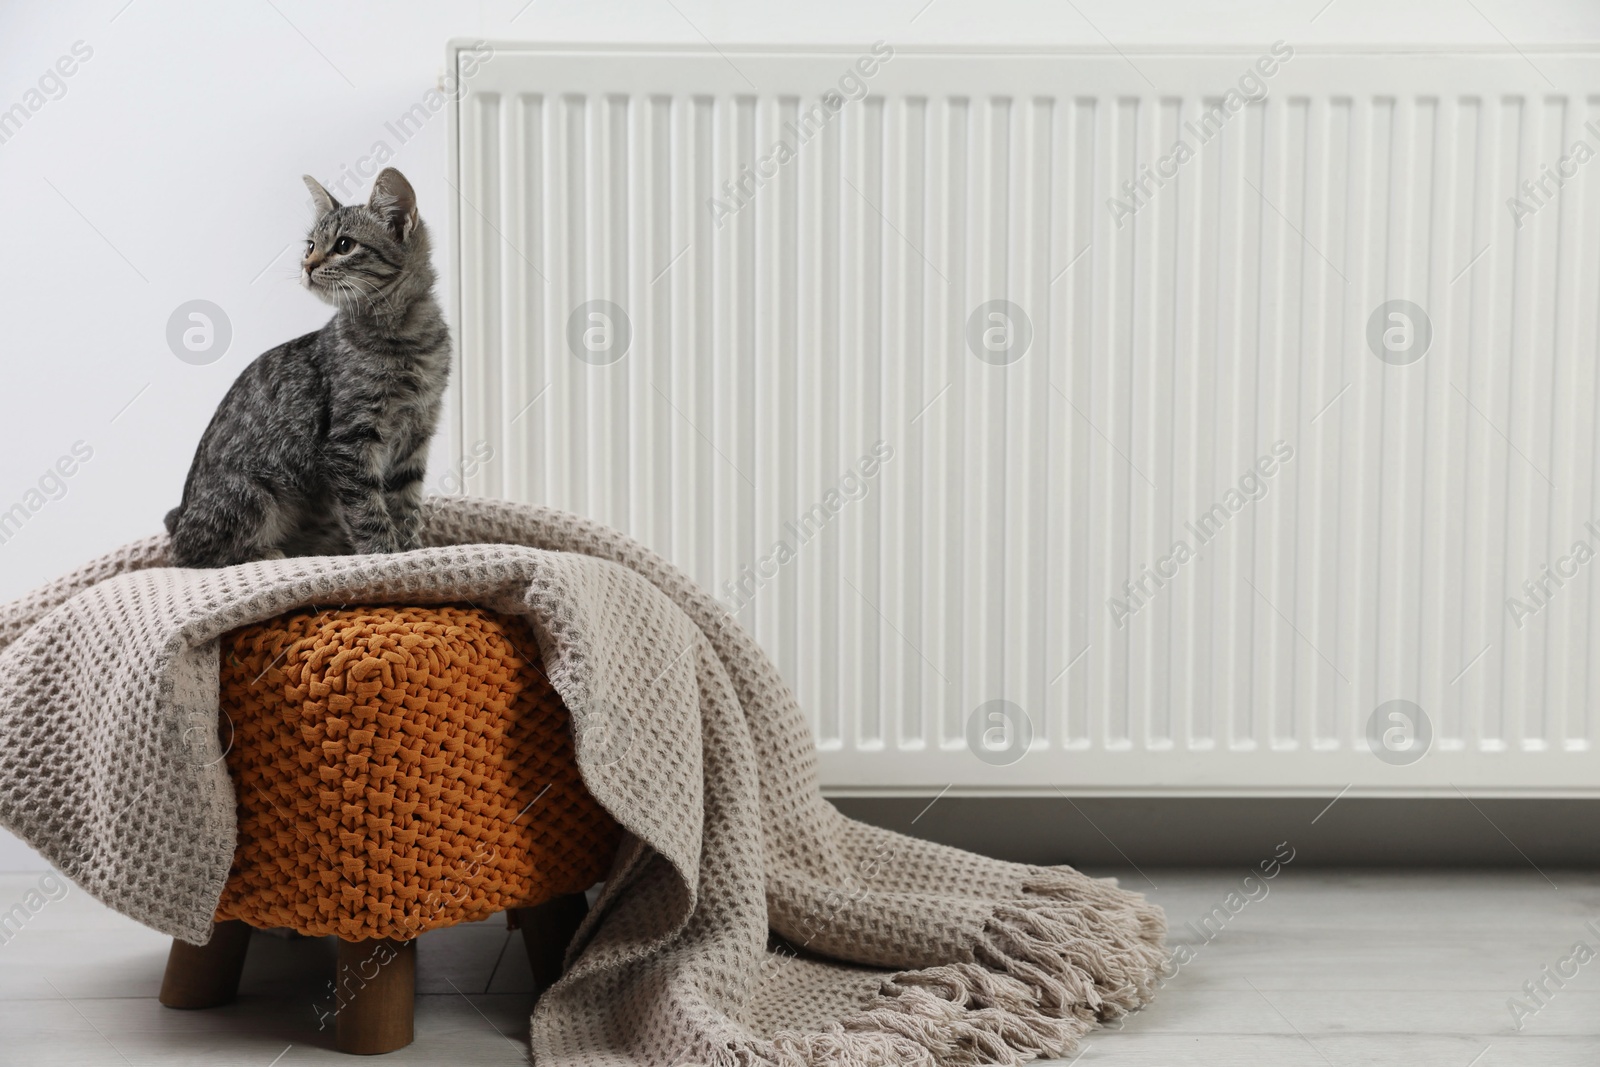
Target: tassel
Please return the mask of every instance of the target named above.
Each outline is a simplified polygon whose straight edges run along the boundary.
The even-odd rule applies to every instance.
[[[1119,1018],[1149,1003],[1169,958],[1162,945],[1166,925],[1161,911],[1138,895],[1067,868],[1042,869],[1022,884],[1022,898],[995,907],[972,946],[971,960],[887,977],[871,1007],[819,1034],[782,1033],[773,1038],[770,1067],[976,1067],[991,1064],[1015,1067],[1038,1057],[1068,1055],[1083,1035],[1100,1024]]]

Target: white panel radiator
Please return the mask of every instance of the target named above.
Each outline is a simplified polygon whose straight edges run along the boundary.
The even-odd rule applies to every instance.
[[[717,591],[774,656],[814,719],[826,784],[836,788],[1188,792],[1593,793],[1599,785],[1600,597],[1587,546],[1600,547],[1595,427],[1600,166],[1574,145],[1600,146],[1600,61],[1587,52],[1337,54],[1290,49],[1152,53],[494,47],[453,109],[454,257],[464,489],[570,509],[628,530]]]

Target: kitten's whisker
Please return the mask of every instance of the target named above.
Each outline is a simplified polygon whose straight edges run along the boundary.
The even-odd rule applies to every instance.
[[[352,275],[348,280],[350,284],[365,295],[371,305],[380,302],[385,313],[395,316],[398,312],[387,295],[376,285],[369,291],[361,290],[358,277]]]

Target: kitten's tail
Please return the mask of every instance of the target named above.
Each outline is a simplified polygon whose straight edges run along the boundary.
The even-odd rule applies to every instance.
[[[169,535],[176,533],[177,524],[181,514],[182,509],[181,505],[172,509],[165,515],[164,522],[165,527]]]

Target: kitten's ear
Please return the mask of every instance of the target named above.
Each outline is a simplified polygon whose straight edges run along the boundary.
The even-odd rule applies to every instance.
[[[309,175],[303,175],[303,180],[312,196],[319,218],[323,217],[341,206],[316,179]]]
[[[369,210],[379,216],[397,240],[404,242],[416,228],[418,217],[414,191],[405,177],[395,168],[385,168],[376,178],[368,204]]]

